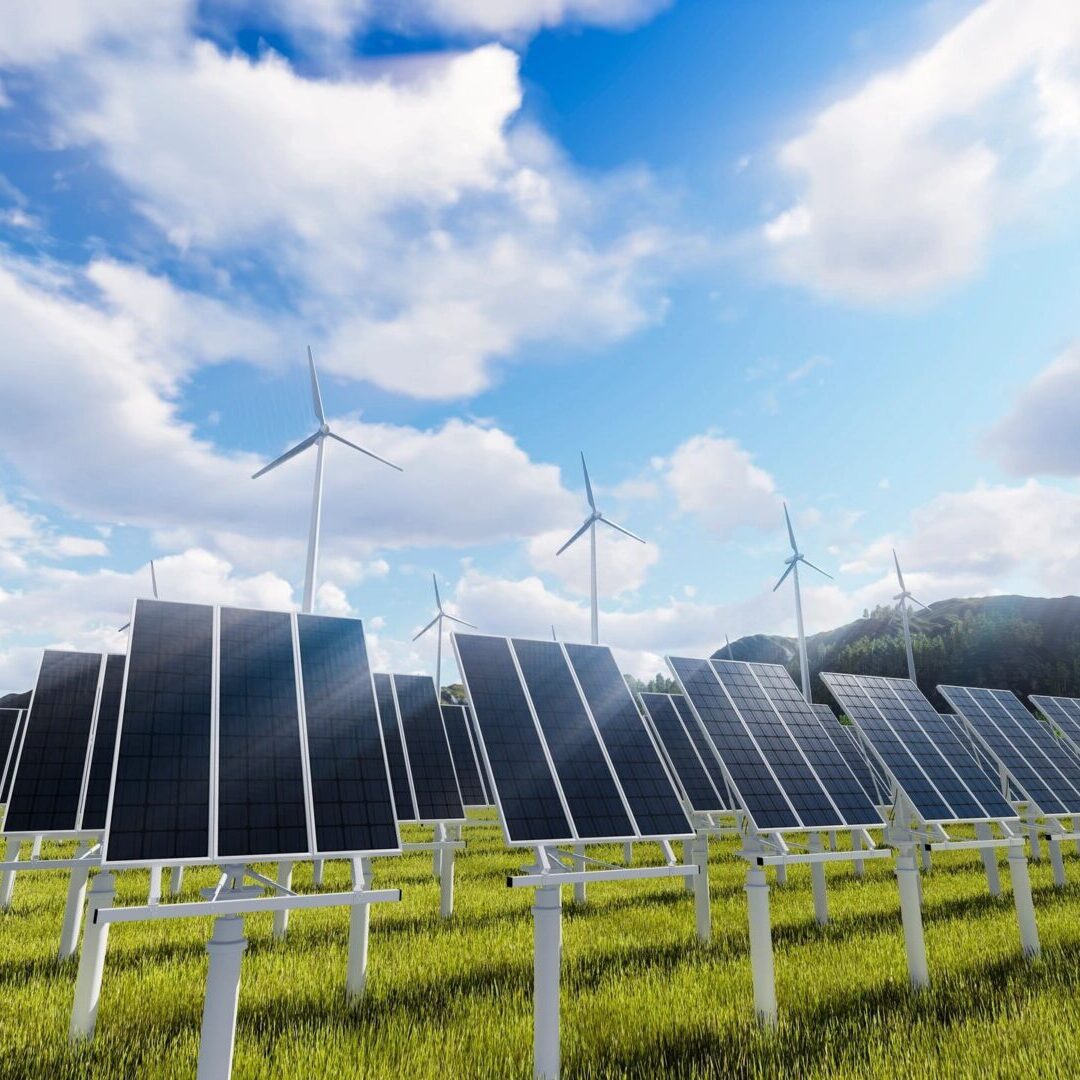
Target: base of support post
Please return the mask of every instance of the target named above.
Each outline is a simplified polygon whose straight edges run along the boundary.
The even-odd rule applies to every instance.
[[[755,1008],[759,1021],[766,1026],[773,1027],[778,1021],[771,934],[771,919],[769,907],[769,889],[764,870],[760,867],[752,865],[748,871],[745,889],[747,895],[750,938],[750,954]]]
[[[814,907],[816,923],[820,926],[825,926],[828,922],[828,904],[824,863],[814,862],[811,866]],[[808,848],[810,852],[819,852],[823,849],[820,834],[813,831],[808,837]]]
[[[197,1071],[197,1080],[230,1080],[233,1057],[242,955],[247,947],[242,916],[218,916],[215,920],[213,932],[207,948],[210,958],[207,979]]]
[[[1041,951],[1030,884],[1027,861],[1022,847],[1019,843],[1010,845],[1008,859],[1011,880],[1020,933],[1021,948],[1024,955],[1030,959],[1038,957]]]
[[[16,870],[0,871],[0,913],[10,910],[16,877]],[[14,863],[21,860],[21,843],[17,838],[8,841],[8,850],[5,856],[6,860]]]
[[[90,864],[71,869],[59,948],[59,959],[62,963],[74,956],[77,950],[90,869]],[[79,854],[83,855],[89,850],[90,842],[84,842],[78,848]]]
[[[561,889],[558,885],[536,888],[532,911],[534,922],[534,1080],[558,1080],[560,1072],[560,991],[561,967]]]
[[[272,935],[275,939],[282,940],[286,936],[289,918],[289,912],[286,908],[273,913]],[[287,889],[291,889],[293,869],[293,862],[282,861],[278,865],[277,883]]]
[[[346,994],[351,1004],[359,1004],[366,988],[370,926],[370,904],[359,904],[351,907],[346,982]]]
[[[96,875],[89,894],[83,944],[76,981],[73,1007],[68,1036],[73,1041],[90,1039],[94,1034],[110,925],[104,923],[98,924],[93,916],[99,908],[111,907],[115,897],[115,882],[112,873],[102,872]]]
[[[440,878],[440,913],[443,918],[449,918],[453,915],[454,903],[454,882],[455,862],[453,849],[447,849],[443,851]]]
[[[176,896],[181,895],[184,871],[184,866],[174,866],[171,871],[170,876],[170,891],[171,895]]]
[[[574,882],[573,889],[573,901],[575,905],[582,905],[586,903],[587,899],[587,886],[585,881]],[[576,870],[583,871],[586,869],[585,853],[585,845],[575,845],[573,850],[575,857],[574,862]]]
[[[711,900],[708,867],[708,837],[700,834],[690,846],[691,853],[698,870],[696,876],[685,879],[692,887],[695,898],[695,912],[696,932],[699,942],[710,942],[712,934],[711,913]]]
[[[989,892],[993,896],[999,896],[1001,891],[999,871],[998,867],[996,849],[992,848],[985,848],[980,851],[986,875]],[[993,833],[989,823],[976,823],[976,836],[980,839],[993,840]]]
[[[853,863],[853,870],[855,878],[862,879],[866,870],[864,861],[860,859],[856,859]],[[862,850],[863,843],[861,834],[857,831],[853,830],[851,833],[851,842],[852,850]]]
[[[929,977],[922,920],[919,872],[913,845],[905,845],[899,852],[896,863],[896,873],[900,897],[901,913],[910,983],[914,988],[921,989],[929,986]]]

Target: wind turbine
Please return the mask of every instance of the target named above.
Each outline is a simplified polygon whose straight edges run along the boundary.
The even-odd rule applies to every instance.
[[[729,636],[725,633],[725,638],[727,651],[728,655],[728,660],[734,660],[733,655],[732,648]]]
[[[599,644],[598,621],[598,598],[596,536],[596,524],[602,523],[643,544],[645,540],[607,518],[597,508],[583,452],[581,456],[587,499],[591,511],[580,527],[562,546],[555,555],[560,555],[570,547],[588,530],[590,537],[591,595],[591,644]]]
[[[811,702],[810,677],[802,610],[798,566],[800,562],[831,580],[832,576],[808,560],[798,549],[786,503],[783,506],[786,525],[792,551],[792,555],[785,560],[786,568],[774,587],[774,593],[789,575],[793,577],[802,692],[806,702]]]
[[[317,374],[310,345],[307,349],[309,364],[313,410],[319,425],[314,433],[301,441],[255,473],[251,478],[256,479],[265,474],[314,445],[317,449],[317,455],[311,521],[309,535],[303,604],[302,611],[310,613],[313,609],[315,583],[321,525],[325,439],[331,438],[400,472],[400,467],[352,442],[331,430],[325,416]]]
[[[153,560],[150,560],[149,566],[150,570],[153,596],[156,601],[159,598],[156,578],[156,574]],[[130,621],[118,628],[117,633],[121,633],[127,630],[130,626]]]
[[[904,637],[909,680],[916,681],[916,676],[909,622],[908,601],[912,602],[925,610],[929,610],[925,604],[918,600],[906,588],[895,549],[893,549],[894,560],[900,591],[893,599],[897,601],[897,608],[901,615]]]
[[[478,629],[475,625],[446,612],[443,607],[438,587],[436,576],[433,572],[432,576],[437,609],[437,614],[425,627],[416,634],[412,640],[416,641],[432,628],[437,626],[437,649],[436,680],[437,695],[441,702],[441,661],[443,634],[443,619],[474,629]]]

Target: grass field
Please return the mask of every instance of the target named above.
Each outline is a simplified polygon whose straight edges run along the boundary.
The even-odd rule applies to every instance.
[[[585,909],[564,905],[563,1074],[569,1077],[1001,1077],[1080,1075],[1080,884],[1054,889],[1048,862],[1033,865],[1031,877],[1044,954],[1034,965],[1021,959],[1007,872],[1002,861],[1003,897],[990,898],[977,853],[940,855],[925,882],[925,926],[933,989],[917,996],[908,990],[892,861],[869,862],[862,883],[843,865],[828,868],[832,922],[822,930],[814,924],[809,869],[792,868],[787,887],[772,889],[777,988],[783,1019],[777,1030],[765,1033],[753,1022],[743,865],[730,841],[711,846],[714,941],[706,947],[695,942],[693,900],[677,881],[646,881],[592,886]],[[294,914],[287,942],[272,941],[269,915],[248,918],[234,1077],[531,1077],[532,891],[507,889],[504,877],[528,860],[505,849],[494,821],[466,829],[468,851],[457,861],[457,914],[446,924],[438,916],[438,890],[427,853],[376,862],[376,886],[402,886],[403,902],[373,908],[369,991],[361,1008],[349,1009],[343,991],[348,916],[345,908]],[[0,1077],[169,1077],[194,1075],[206,965],[208,919],[119,926],[112,930],[96,1039],[75,1049],[66,1040],[76,967],[55,960],[67,881],[61,872],[20,876],[11,913],[0,918]],[[122,874],[118,894],[125,903],[145,901],[146,874]],[[327,867],[326,886],[347,887],[345,864]],[[212,879],[212,870],[186,877],[185,897]],[[657,861],[658,850],[642,844],[638,859]],[[1080,860],[1067,860],[1068,876],[1080,882]],[[296,870],[299,888],[310,884],[310,866]]]

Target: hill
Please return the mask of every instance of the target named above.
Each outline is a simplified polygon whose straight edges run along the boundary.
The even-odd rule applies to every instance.
[[[1032,692],[1080,696],[1080,597],[1038,598],[1012,595],[939,601],[920,613],[911,626],[919,688],[944,712],[948,707],[935,690],[937,684],[977,685],[1012,690],[1023,698]],[[807,643],[814,701],[833,703],[818,675],[821,670],[865,674],[905,676],[906,666],[900,620],[893,606],[882,606],[850,624],[809,636]],[[796,639],[772,635],[751,635],[732,642],[733,659],[783,664],[799,680]],[[715,658],[727,658],[727,647],[712,653]]]

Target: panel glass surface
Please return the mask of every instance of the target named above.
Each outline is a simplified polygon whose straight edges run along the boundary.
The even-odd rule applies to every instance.
[[[395,810],[380,730],[362,625],[359,620],[302,614],[297,616],[317,851],[353,853],[399,850]]]
[[[5,829],[10,832],[76,832],[101,662],[101,654],[46,649],[31,703],[6,814]]]
[[[874,704],[858,677],[844,674],[822,672],[821,678],[846,714],[858,727],[924,821],[953,821],[957,816],[935,788],[923,770],[915,752],[897,733]],[[929,754],[939,765],[943,764],[939,754],[930,747],[924,737],[917,747],[920,754]]]
[[[454,633],[453,637],[461,671],[466,685],[482,749],[487,759],[490,776],[508,837],[514,843],[573,839],[573,831],[560,799],[507,639]]]
[[[107,655],[93,743],[90,769],[80,829],[99,831],[105,828],[114,759],[116,730],[118,724],[126,660],[123,655]]]
[[[418,820],[409,782],[391,676],[385,673],[375,673],[374,678],[375,691],[389,767],[397,818],[399,822],[412,822]]]
[[[735,790],[734,794],[759,831],[796,828],[801,824],[769,770],[738,714],[734,709],[708,660],[677,657],[668,657],[668,662],[690,704],[708,735],[714,748],[713,753],[719,756]]]
[[[630,692],[609,648],[601,646],[569,644],[564,646],[641,834],[648,836],[690,835],[693,830]]]
[[[1080,701],[1070,697],[1039,695],[1030,695],[1029,699],[1062,733],[1069,741],[1075,752],[1080,752]]]
[[[814,704],[812,708],[823,729],[838,753],[844,760],[871,802],[880,803],[887,789],[887,785],[878,786],[866,758],[853,737],[853,733],[838,721],[831,708],[824,704]]]
[[[21,727],[22,710],[1,708],[0,713],[0,804],[6,804],[14,768],[18,740]]]
[[[714,786],[701,761],[670,695],[658,693],[641,693],[643,705],[652,721],[660,743],[683,790],[692,809],[702,813],[716,812],[723,808],[723,800]]]
[[[512,645],[578,834],[582,838],[633,838],[636,834],[601,746],[560,645],[551,641],[512,639]]]
[[[309,852],[298,703],[293,648],[291,616],[287,613],[221,608],[219,638],[218,857],[271,856]]]
[[[143,863],[179,859],[206,859],[210,856],[209,839],[213,610],[210,606],[138,599],[129,635],[128,669],[105,860]]]
[[[669,697],[698,756],[712,784],[719,796],[721,804],[719,809],[730,810],[731,804],[727,783],[715,753],[710,745],[710,741],[694,715],[685,698],[681,695],[671,694]]]
[[[486,792],[472,740],[468,715],[464,706],[443,703],[441,707],[444,724],[463,801],[466,807],[482,807],[488,805]]]
[[[464,809],[433,679],[429,676],[394,674],[392,678],[395,690],[407,758],[412,778],[419,820],[424,822],[464,820]]]

